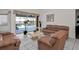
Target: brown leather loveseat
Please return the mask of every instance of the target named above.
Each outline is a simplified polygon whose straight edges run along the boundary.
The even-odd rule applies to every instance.
[[[13,33],[7,32],[5,33],[0,33],[0,34],[2,37],[2,42],[0,39],[0,50],[18,50],[21,42],[20,42],[19,38],[16,37]],[[1,37],[0,36],[0,38],[1,38]]]

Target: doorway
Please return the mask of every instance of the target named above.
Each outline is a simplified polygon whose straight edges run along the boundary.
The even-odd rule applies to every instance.
[[[76,24],[75,28],[76,32],[75,31],[76,35],[76,39],[79,39],[79,9],[76,9],[75,13],[76,12],[75,18],[76,16]]]

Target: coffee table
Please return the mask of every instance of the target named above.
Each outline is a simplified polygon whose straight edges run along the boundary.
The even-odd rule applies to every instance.
[[[34,40],[38,40],[43,36],[44,36],[43,32],[38,31],[36,32],[30,32],[27,34],[31,35],[32,39]]]

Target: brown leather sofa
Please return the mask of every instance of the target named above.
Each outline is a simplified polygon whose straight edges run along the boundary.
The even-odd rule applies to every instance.
[[[9,32],[5,33],[0,33],[1,36],[2,34],[2,39],[4,40],[0,41],[0,50],[18,50],[21,42],[20,42],[19,38],[18,38],[12,33]]]
[[[67,26],[55,25],[47,25],[46,28],[45,27],[42,31],[45,33],[43,34],[48,34],[53,33],[59,30],[67,30],[65,31],[69,32],[69,27]]]
[[[45,35],[45,36],[39,39],[38,42],[38,49],[41,50],[63,50],[64,48],[65,42],[68,37],[69,27],[65,26],[52,25],[48,25],[47,27],[43,29],[43,31]]]

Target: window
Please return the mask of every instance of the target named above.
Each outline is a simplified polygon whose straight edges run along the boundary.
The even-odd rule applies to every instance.
[[[8,15],[0,15],[0,25],[4,25],[8,24]]]
[[[26,16],[28,17],[24,16],[16,16],[16,33],[23,33],[25,30],[25,27],[26,27],[26,29],[28,32],[31,32],[36,30],[36,17],[34,16]],[[27,21],[28,19],[29,21],[26,25],[26,26],[25,26],[24,22],[25,21]]]

